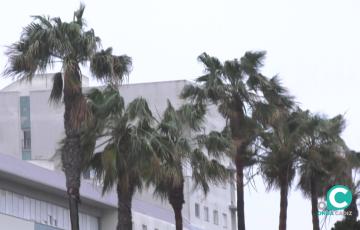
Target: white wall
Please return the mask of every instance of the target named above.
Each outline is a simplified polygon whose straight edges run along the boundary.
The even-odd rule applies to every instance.
[[[31,113],[30,117],[31,121],[31,132],[32,144],[31,149],[32,155],[32,159],[36,160],[40,160],[49,159],[54,155],[56,151],[59,147],[59,141],[64,137],[63,118],[64,108],[62,104],[57,105],[49,104],[49,99],[50,91],[31,91],[30,94],[30,109]]]
[[[144,225],[146,226],[148,230],[156,230],[154,229],[163,230],[175,230],[175,225],[171,223],[154,218],[148,216],[138,212],[133,211],[132,215],[133,221],[133,229],[136,230],[143,230],[142,226]],[[114,211],[109,211],[105,212],[100,221],[101,229],[99,230],[111,230],[116,229],[117,223],[117,210],[112,210]],[[184,230],[188,230],[185,227]]]
[[[21,159],[21,144],[20,139],[21,141],[20,118],[20,108],[19,106],[20,102],[19,93],[15,92],[8,93],[4,93],[0,92],[0,153],[8,154]]]
[[[164,221],[159,220],[137,212],[134,212],[133,215],[134,224],[133,227],[134,230],[143,230],[143,226],[144,224],[147,228],[147,230],[152,230],[156,229],[161,230],[175,230],[175,225]],[[186,230],[186,228],[183,229]]]
[[[231,229],[231,215],[229,207],[231,198],[230,195],[230,186],[228,185],[224,186],[220,185],[220,186],[211,186],[211,192],[205,196],[203,192],[199,189],[193,191],[191,186],[189,187],[191,193],[190,200],[186,204],[190,210],[190,222],[197,227],[203,229],[224,229],[223,213],[227,214],[227,229]],[[195,203],[198,203],[200,207],[200,217],[195,217]],[[218,211],[218,225],[214,224],[213,217],[213,212],[214,210]],[[205,221],[204,208],[205,206],[208,207],[209,213],[209,222]]]
[[[54,73],[50,73],[48,74],[39,74],[35,76],[34,77],[31,82],[26,80],[22,80],[22,81],[19,80],[12,83],[1,90],[1,91],[6,92],[12,92],[17,91],[15,92],[20,92],[22,96],[24,95],[28,95],[30,91],[41,90],[50,90],[52,89],[53,81],[53,77]],[[84,88],[89,86],[89,78],[85,76],[84,76],[82,80],[82,84]]]
[[[186,82],[187,81],[171,81],[167,82],[158,82],[150,83],[136,84],[124,85],[120,87],[120,93],[124,98],[126,103],[127,103],[140,96],[146,98],[154,115],[161,116],[167,105],[167,99],[169,99],[174,107],[180,106],[183,101],[179,99],[179,95]]]
[[[0,213],[0,217],[1,229],[12,230],[34,230],[34,223],[29,221],[28,221],[18,218],[3,214]],[[5,226],[7,227],[4,227]]]

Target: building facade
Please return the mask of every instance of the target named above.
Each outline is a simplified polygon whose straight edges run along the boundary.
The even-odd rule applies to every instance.
[[[16,82],[0,91],[0,225],[16,220],[30,227],[8,229],[69,229],[69,223],[65,187],[65,179],[57,164],[57,151],[59,141],[64,137],[63,120],[63,106],[49,104],[49,99],[51,84],[49,83],[51,75],[45,75],[43,78],[32,84],[25,82]],[[201,191],[193,189],[193,183],[191,177],[191,170],[184,167],[185,181],[185,203],[183,208],[184,228],[198,230],[236,229],[235,206],[235,186],[233,182],[217,186],[212,186],[206,198]],[[117,221],[117,200],[116,195],[113,191],[102,197],[100,190],[92,181],[84,179],[82,183],[81,190],[82,201],[80,218],[82,230],[108,230],[115,229]],[[151,189],[136,193],[133,204],[133,218],[135,230],[175,230],[173,212],[169,204],[154,197]],[[120,91],[126,103],[140,96],[146,98],[154,115],[160,117],[166,106],[167,98],[176,108],[184,102],[178,97],[187,81],[170,81],[163,82],[122,85]],[[224,121],[214,108],[210,108],[206,121],[206,130],[221,130],[224,126]],[[19,175],[12,171],[18,167],[24,173]]]

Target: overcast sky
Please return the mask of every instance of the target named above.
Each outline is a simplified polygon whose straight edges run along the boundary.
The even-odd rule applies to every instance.
[[[174,1],[170,0],[85,0],[87,7],[85,14],[88,23],[102,39],[104,47],[112,46],[116,54],[127,54],[133,58],[133,71],[130,77],[130,83],[185,79],[193,79],[202,73],[202,66],[195,60],[199,54],[205,51],[223,60],[241,57],[247,50],[264,50],[268,52],[264,73],[268,76],[279,74],[285,84],[296,97],[303,108],[333,116],[340,113],[346,115],[347,127],[344,137],[350,147],[360,151],[360,114],[359,102],[360,64],[360,1],[356,0],[282,0],[239,0],[235,1],[189,0]],[[0,67],[5,66],[7,59],[4,54],[5,46],[19,39],[22,28],[30,22],[30,15],[43,14],[60,17],[67,20],[72,19],[73,12],[79,5],[79,1],[69,0],[54,1],[44,0],[10,0],[3,3],[0,9]],[[255,230],[265,227],[270,230],[278,227],[279,192],[264,193],[261,180],[257,180],[259,188],[259,192],[251,191],[246,194],[246,213],[248,229]],[[288,219],[288,230],[311,229],[310,201],[303,198],[297,190],[290,195]],[[11,81],[1,79],[0,89]]]

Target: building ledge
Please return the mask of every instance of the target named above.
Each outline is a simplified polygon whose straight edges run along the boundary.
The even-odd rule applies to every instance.
[[[2,177],[30,187],[36,188],[62,196],[66,197],[66,180],[63,172],[59,171],[50,170],[16,158],[5,154],[0,154],[0,178]],[[81,198],[84,203],[88,203],[94,206],[113,208],[117,208],[117,199],[116,194],[110,193],[105,196],[102,196],[101,188],[91,183],[83,181],[80,190]]]

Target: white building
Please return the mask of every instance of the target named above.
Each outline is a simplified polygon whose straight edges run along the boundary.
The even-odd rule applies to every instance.
[[[69,229],[69,224],[66,195],[65,180],[63,173],[57,169],[54,158],[58,145],[59,140],[64,137],[63,122],[63,105],[49,105],[49,99],[51,84],[51,75],[44,75],[44,79],[39,78],[31,84],[27,82],[15,82],[7,87],[0,91],[0,226],[9,226],[6,230],[19,229]],[[235,230],[236,222],[234,209],[235,199],[235,185],[231,183],[216,187],[212,187],[206,198],[201,191],[193,190],[190,170],[185,170],[185,203],[183,209],[184,229],[205,230],[230,229]],[[102,197],[100,188],[96,187],[90,180],[83,180],[81,188],[81,198],[80,213],[81,230],[108,230],[115,229],[117,221],[117,200],[115,192],[111,192]],[[145,191],[136,194],[133,203],[133,218],[135,230],[175,230],[173,212],[168,203],[154,198],[151,191]],[[182,102],[178,96],[187,81],[162,82],[124,85],[119,90],[127,103],[138,96],[146,98],[154,114],[160,116],[166,107],[166,99],[170,100],[174,106],[179,106]],[[219,130],[223,128],[225,122],[218,114],[215,109],[211,109],[207,118],[207,130]]]

